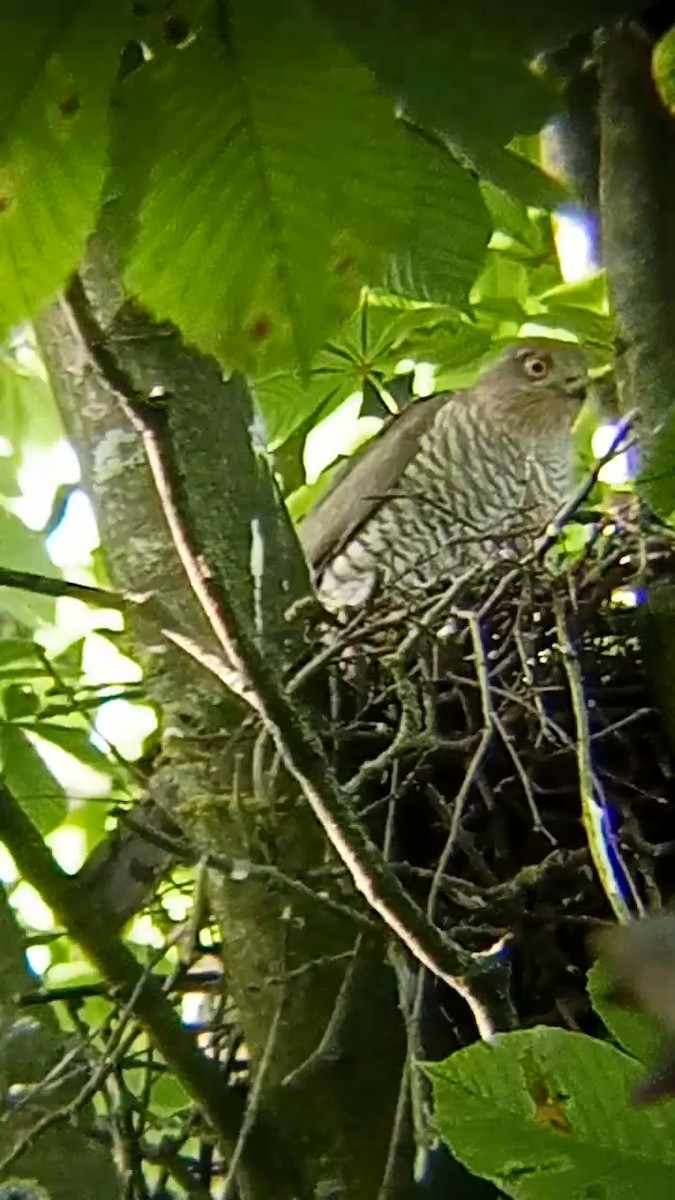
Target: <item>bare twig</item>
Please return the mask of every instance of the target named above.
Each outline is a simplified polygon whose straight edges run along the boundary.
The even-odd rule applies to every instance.
[[[233,1196],[233,1189],[246,1144],[255,1125],[264,1085],[269,1067],[275,1048],[285,1001],[285,990],[282,986],[274,1014],[270,1025],[264,1050],[257,1067],[256,1075],[249,1093],[245,1111],[236,1143],[230,1157],[227,1174],[223,1183],[222,1196],[226,1200]]]

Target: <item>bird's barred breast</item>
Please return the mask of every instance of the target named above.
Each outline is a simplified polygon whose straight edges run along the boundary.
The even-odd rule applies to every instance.
[[[363,604],[377,584],[388,590],[395,602],[415,591],[451,581],[474,564],[487,564],[495,558],[520,554],[554,514],[569,492],[571,481],[571,448],[569,435],[529,446],[523,430],[504,422],[486,426],[481,406],[468,400],[443,407],[402,476],[396,491],[389,494],[361,529],[325,568],[319,583],[319,595],[328,608],[337,609]]]

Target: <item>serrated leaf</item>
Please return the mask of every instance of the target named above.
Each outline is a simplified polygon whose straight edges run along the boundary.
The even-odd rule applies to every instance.
[[[95,224],[100,194],[107,167],[107,130],[109,94],[114,81],[128,16],[122,0],[4,0],[0,12],[0,338],[24,318],[35,315],[51,298],[77,264],[87,237]]]
[[[668,1200],[672,1193],[675,1164],[675,1106],[636,1110],[630,1106],[630,1095],[642,1072],[639,1064],[612,1046],[597,1039],[559,1029],[541,1027],[499,1036],[490,1044],[481,1043],[459,1051],[442,1064],[426,1065],[434,1086],[436,1124],[455,1155],[474,1173],[489,1178],[515,1200],[631,1200],[648,1195],[651,1200]]]
[[[504,189],[496,186],[488,180],[483,180],[480,185],[482,194],[496,229],[513,238],[534,255],[549,254],[554,249],[550,232],[544,233],[540,222],[531,216],[527,205]]]
[[[546,173],[539,164],[509,148],[503,148],[486,139],[477,140],[471,146],[471,158],[482,178],[509,192],[530,206],[542,210],[552,210],[569,199],[570,193],[563,184]]]
[[[399,358],[412,356],[419,340],[423,341],[440,328],[448,333],[458,329],[460,322],[459,314],[450,305],[422,303],[395,295],[379,294],[368,298],[364,306],[365,341],[363,352],[371,365],[382,370],[388,369],[393,354]]]
[[[114,183],[124,196],[118,214],[120,236],[126,247],[127,285],[154,311],[177,322],[188,337],[230,364],[258,363],[258,373],[280,366],[280,348],[293,343],[297,363],[303,371],[327,334],[354,308],[362,283],[379,283],[390,259],[411,254],[420,284],[456,303],[464,300],[479,265],[490,230],[476,183],[435,147],[421,147],[399,120],[370,75],[313,15],[305,0],[230,0],[225,23],[207,20],[193,43],[164,63],[146,65],[126,82],[118,125],[119,164]],[[433,260],[419,230],[439,226],[438,199],[446,205],[445,249]]]
[[[525,265],[515,261],[498,250],[491,249],[487,255],[485,267],[472,292],[472,304],[482,304],[489,300],[505,300],[524,309],[529,295],[529,275]]]
[[[662,1051],[663,1039],[656,1022],[611,1000],[612,977],[604,961],[598,960],[588,972],[587,987],[591,1003],[612,1036],[623,1049],[642,1063],[651,1065],[656,1062]]]
[[[538,0],[522,0],[505,10],[502,0],[485,0],[478,9],[472,0],[453,0],[451,20],[465,23],[474,29],[476,37],[488,42],[498,39],[501,48],[522,59],[529,59],[540,52],[561,47],[574,35],[591,31],[598,26],[643,10],[640,0],[567,0],[564,5],[550,5],[543,8]],[[447,7],[442,0],[418,0],[419,18],[429,20],[429,15],[441,11],[445,15]]]
[[[62,822],[67,812],[67,804],[64,790],[50,772],[30,741],[25,730],[16,725],[4,724],[0,728],[0,758],[2,774],[7,786],[22,806],[42,834],[48,833]]]
[[[365,381],[373,375],[383,378],[393,375],[400,358],[425,355],[430,335],[441,329],[447,337],[459,327],[459,316],[451,306],[411,301],[400,296],[377,293],[365,295],[360,306],[320,351],[306,381],[295,371],[279,371],[260,376],[252,382],[252,392],[265,420],[270,449],[275,450],[312,417],[317,421],[326,417],[353,393],[362,389]]]
[[[359,385],[354,378],[351,364],[345,363],[342,370],[326,369],[318,365],[305,382],[297,371],[277,371],[261,377],[252,383],[251,390],[256,403],[263,415],[268,433],[270,450],[276,450],[305,422],[314,415],[325,416],[346,399]]]
[[[455,163],[445,147],[441,143],[423,138],[414,130],[402,131],[408,142],[408,182],[411,192],[410,210],[401,246],[390,258],[385,284],[389,290],[421,300],[446,304],[462,302],[484,256],[491,231],[491,225],[481,194],[469,172]]]

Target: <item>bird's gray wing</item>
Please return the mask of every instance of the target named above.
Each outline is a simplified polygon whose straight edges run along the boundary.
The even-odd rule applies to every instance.
[[[421,438],[431,425],[440,408],[452,399],[452,394],[442,394],[412,403],[401,415],[392,418],[381,434],[369,444],[363,453],[350,459],[338,472],[331,486],[299,526],[298,535],[308,560],[316,573],[347,544],[387,497],[394,492],[403,472],[417,451]]]

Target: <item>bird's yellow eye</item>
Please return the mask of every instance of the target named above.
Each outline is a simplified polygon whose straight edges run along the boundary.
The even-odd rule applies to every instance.
[[[523,368],[527,376],[532,379],[544,379],[549,373],[552,365],[550,357],[532,354],[524,358],[523,363]]]

